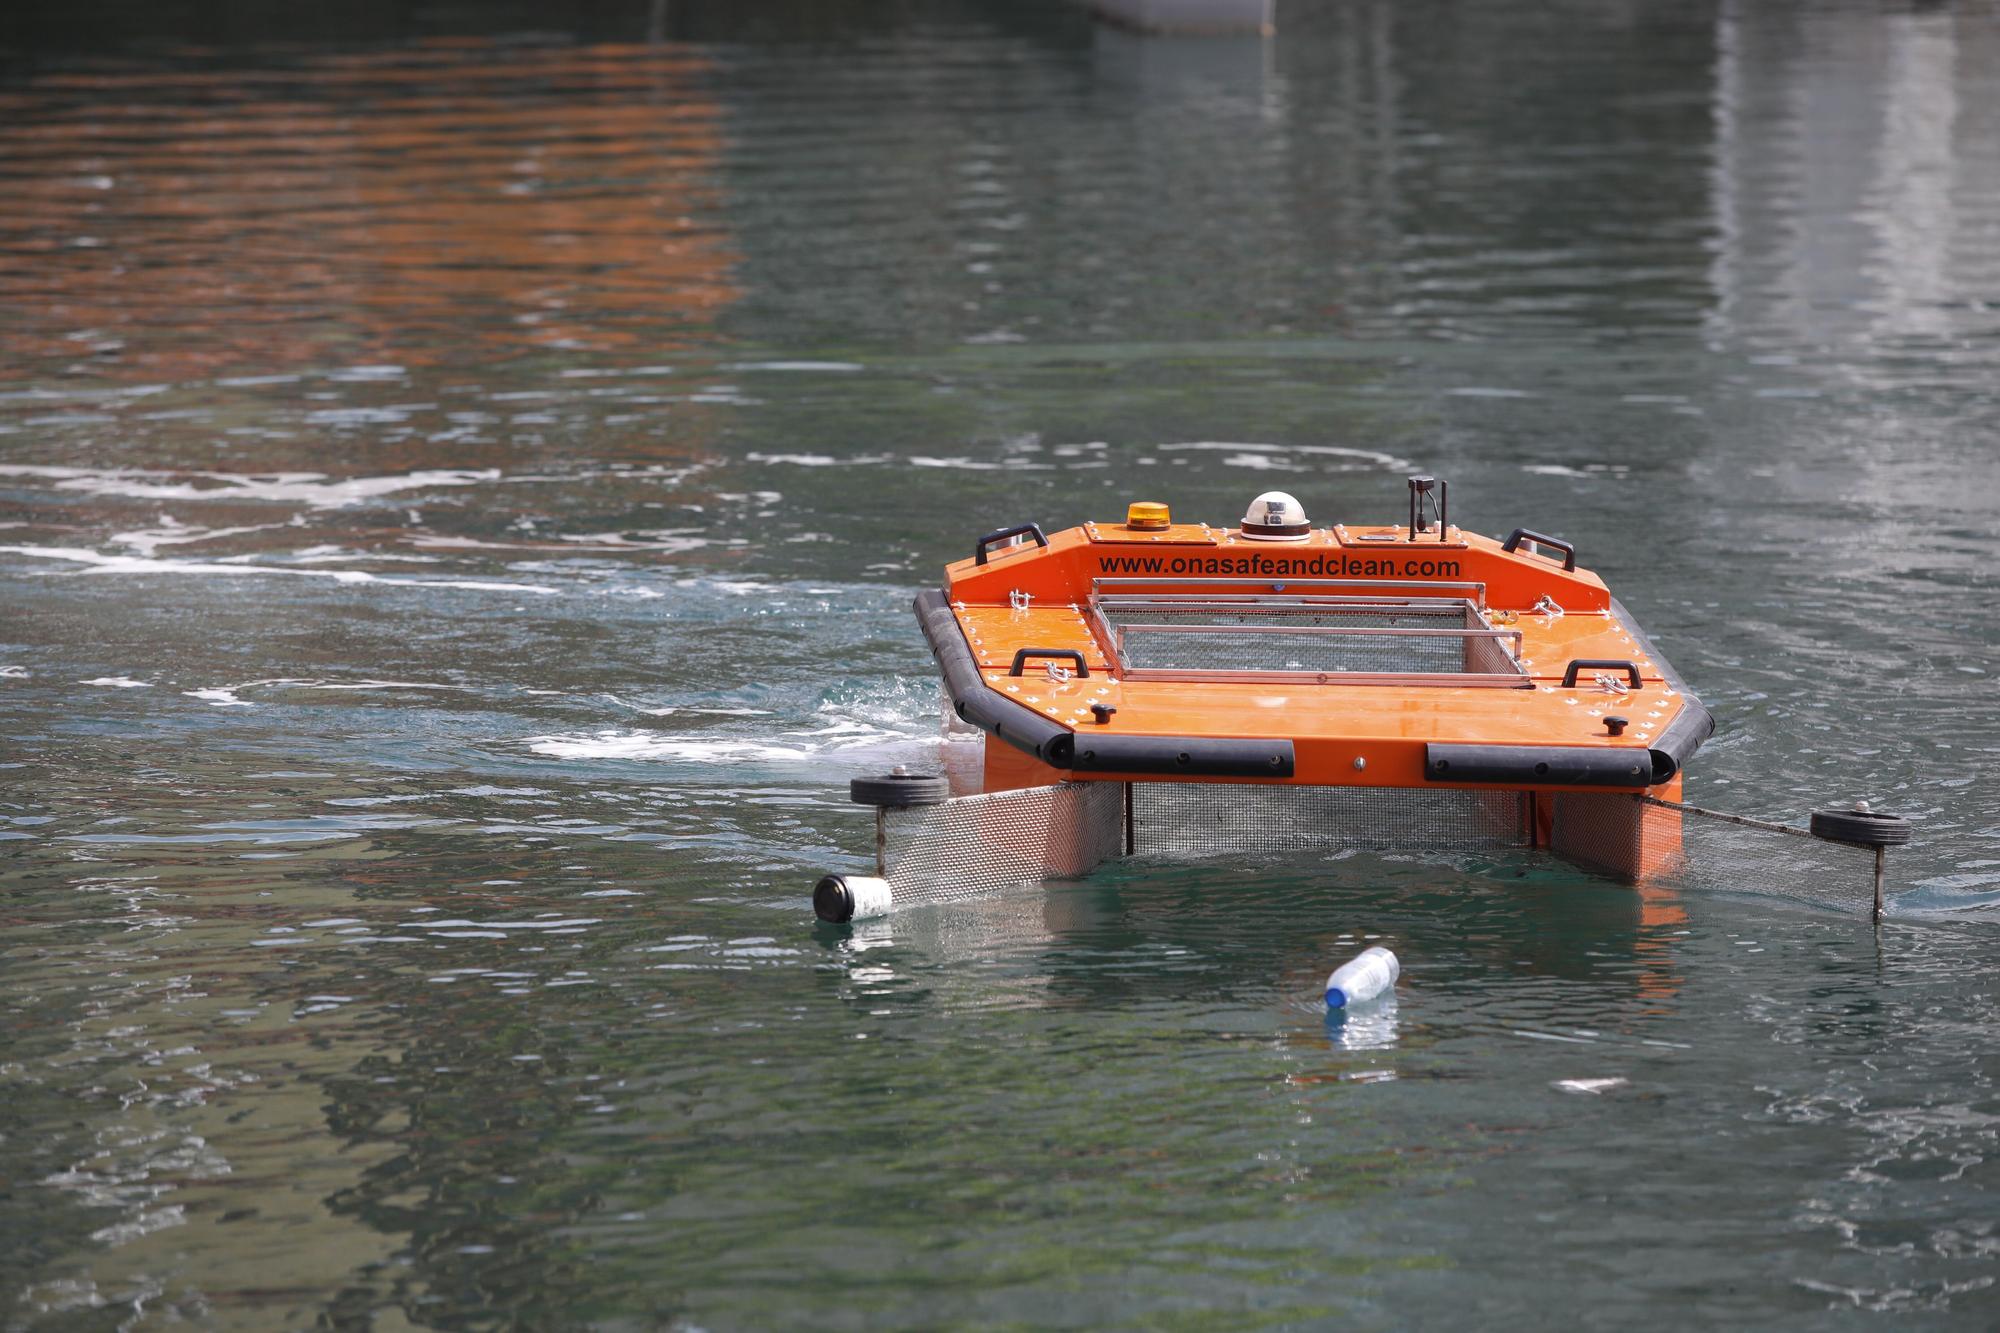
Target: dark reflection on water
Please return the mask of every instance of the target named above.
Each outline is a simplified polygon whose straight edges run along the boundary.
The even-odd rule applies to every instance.
[[[712,218],[720,111],[700,88],[708,61],[684,48],[603,46],[586,48],[447,43],[350,54],[302,53],[247,69],[191,57],[166,67],[93,66],[42,73],[1,99],[0,153],[13,202],[0,244],[9,259],[0,293],[14,311],[1,352],[22,367],[118,379],[273,373],[345,360],[479,367],[543,349],[675,348],[733,298],[728,242]]]
[[[1951,9],[1353,5],[1284,11],[1275,42],[1154,42],[1095,28],[1072,6],[896,6],[345,7],[273,27],[234,6],[80,7],[0,19],[0,429],[0,1077],[0,1305],[6,1326],[364,1326],[1513,1325],[1684,1317],[1727,1326],[1992,1322],[1995,833],[1994,402],[2000,23]],[[1142,494],[1214,522],[1281,484],[1324,520],[1397,511],[1403,473],[1446,474],[1472,526],[1561,531],[1660,637],[1720,719],[1692,788],[1706,802],[1781,817],[1862,795],[1919,819],[1888,927],[1796,901],[1808,872],[1747,866],[1741,896],[1644,897],[1528,859],[1126,866],[1079,885],[835,931],[812,924],[804,890],[819,870],[863,865],[866,823],[840,798],[848,775],[937,760],[935,691],[907,598],[991,526],[1100,517]],[[1405,960],[1396,1005],[1329,1021],[1315,1001],[1327,970],[1376,939]]]

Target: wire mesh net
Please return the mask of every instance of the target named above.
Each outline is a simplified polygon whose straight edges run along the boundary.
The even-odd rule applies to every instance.
[[[1867,913],[1873,903],[1875,852],[1768,826],[1748,826],[1712,812],[1649,800],[1628,792],[1561,792],[1545,798],[1538,830],[1534,797],[1525,792],[1203,783],[1080,782],[953,798],[940,804],[885,810],[882,817],[884,863],[896,907],[969,901],[1050,879],[1082,876],[1126,851],[1128,799],[1130,849],[1139,855],[1172,859],[1230,855],[1269,858],[1347,851],[1406,853],[1474,851],[1542,846],[1564,860],[1626,882],[1689,893],[1775,895],[1846,913]]]
[[[1360,629],[1483,628],[1467,602],[1440,599],[1434,607],[1404,605],[1352,606],[1275,603],[1266,605],[1221,603],[1116,601],[1107,599],[1099,605],[1107,621],[1116,627],[1144,624],[1238,626],[1267,625],[1294,627]]]
[[[1666,805],[1623,793],[1563,793],[1556,797],[1551,849],[1567,860],[1622,879],[1698,893],[1752,894],[1787,898],[1848,913],[1872,911],[1876,854],[1872,849],[1827,841],[1799,829],[1781,831],[1765,826],[1746,825],[1695,807]]]
[[[1527,797],[1519,793],[1450,790],[1196,784],[1135,784],[1132,798],[1134,851],[1141,854],[1172,856],[1239,854],[1278,856],[1299,852],[1349,849],[1377,851],[1468,850],[1527,845],[1529,834]]]
[[[1683,826],[1684,854],[1680,865],[1669,875],[1679,886],[1693,891],[1783,897],[1851,914],[1865,914],[1872,911],[1876,855],[1873,849],[1847,845],[1800,834],[1776,834],[1690,813]],[[1886,895],[1892,899],[1897,886],[1891,881],[1885,885]]]
[[[883,813],[884,863],[897,907],[964,901],[1047,879],[1082,876],[1123,850],[1123,787],[1115,783],[1064,784],[953,798],[938,804],[887,809]]]
[[[1514,652],[1510,650],[1514,641],[1505,639],[1480,637],[1469,637],[1464,640],[1464,672],[1483,674],[1519,674],[1526,680],[1526,671],[1519,664]]]
[[[1259,626],[1245,629],[1210,626],[1184,628],[1167,626],[1128,625],[1121,644],[1124,666],[1141,670],[1461,673],[1467,670],[1467,639],[1460,635],[1398,635],[1362,632],[1333,634]]]

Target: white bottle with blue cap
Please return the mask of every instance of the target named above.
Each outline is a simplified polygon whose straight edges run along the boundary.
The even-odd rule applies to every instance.
[[[1329,1009],[1340,1009],[1366,1002],[1393,988],[1400,974],[1400,964],[1395,954],[1386,948],[1373,946],[1332,972],[1326,983],[1325,1000]]]

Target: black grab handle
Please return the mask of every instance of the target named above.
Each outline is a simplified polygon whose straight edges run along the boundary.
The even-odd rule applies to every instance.
[[[1566,573],[1576,570],[1576,551],[1573,545],[1561,539],[1524,528],[1516,528],[1503,544],[1503,552],[1514,553],[1524,540],[1533,542],[1540,546],[1553,548],[1562,552],[1566,558],[1563,567]]]
[[[1065,658],[1073,660],[1076,666],[1076,675],[1080,678],[1087,678],[1090,674],[1085,658],[1080,651],[1071,649],[1029,648],[1018,649],[1014,655],[1009,675],[1016,677],[1023,675],[1024,664],[1030,657],[1051,658]]]
[[[1579,672],[1584,669],[1599,670],[1622,670],[1628,674],[1630,687],[1634,689],[1641,688],[1642,680],[1639,668],[1632,661],[1609,659],[1576,659],[1570,661],[1562,681],[1563,688],[1575,688]]]
[[[1039,525],[1034,523],[1024,523],[996,530],[979,539],[975,547],[975,564],[982,566],[988,563],[988,548],[996,543],[1023,536],[1032,536],[1041,548],[1048,547],[1048,540]]]

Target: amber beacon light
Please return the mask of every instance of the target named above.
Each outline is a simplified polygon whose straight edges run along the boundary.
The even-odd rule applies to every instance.
[[[1169,505],[1159,502],[1133,502],[1128,507],[1127,528],[1140,531],[1166,531],[1171,525],[1171,515]]]

